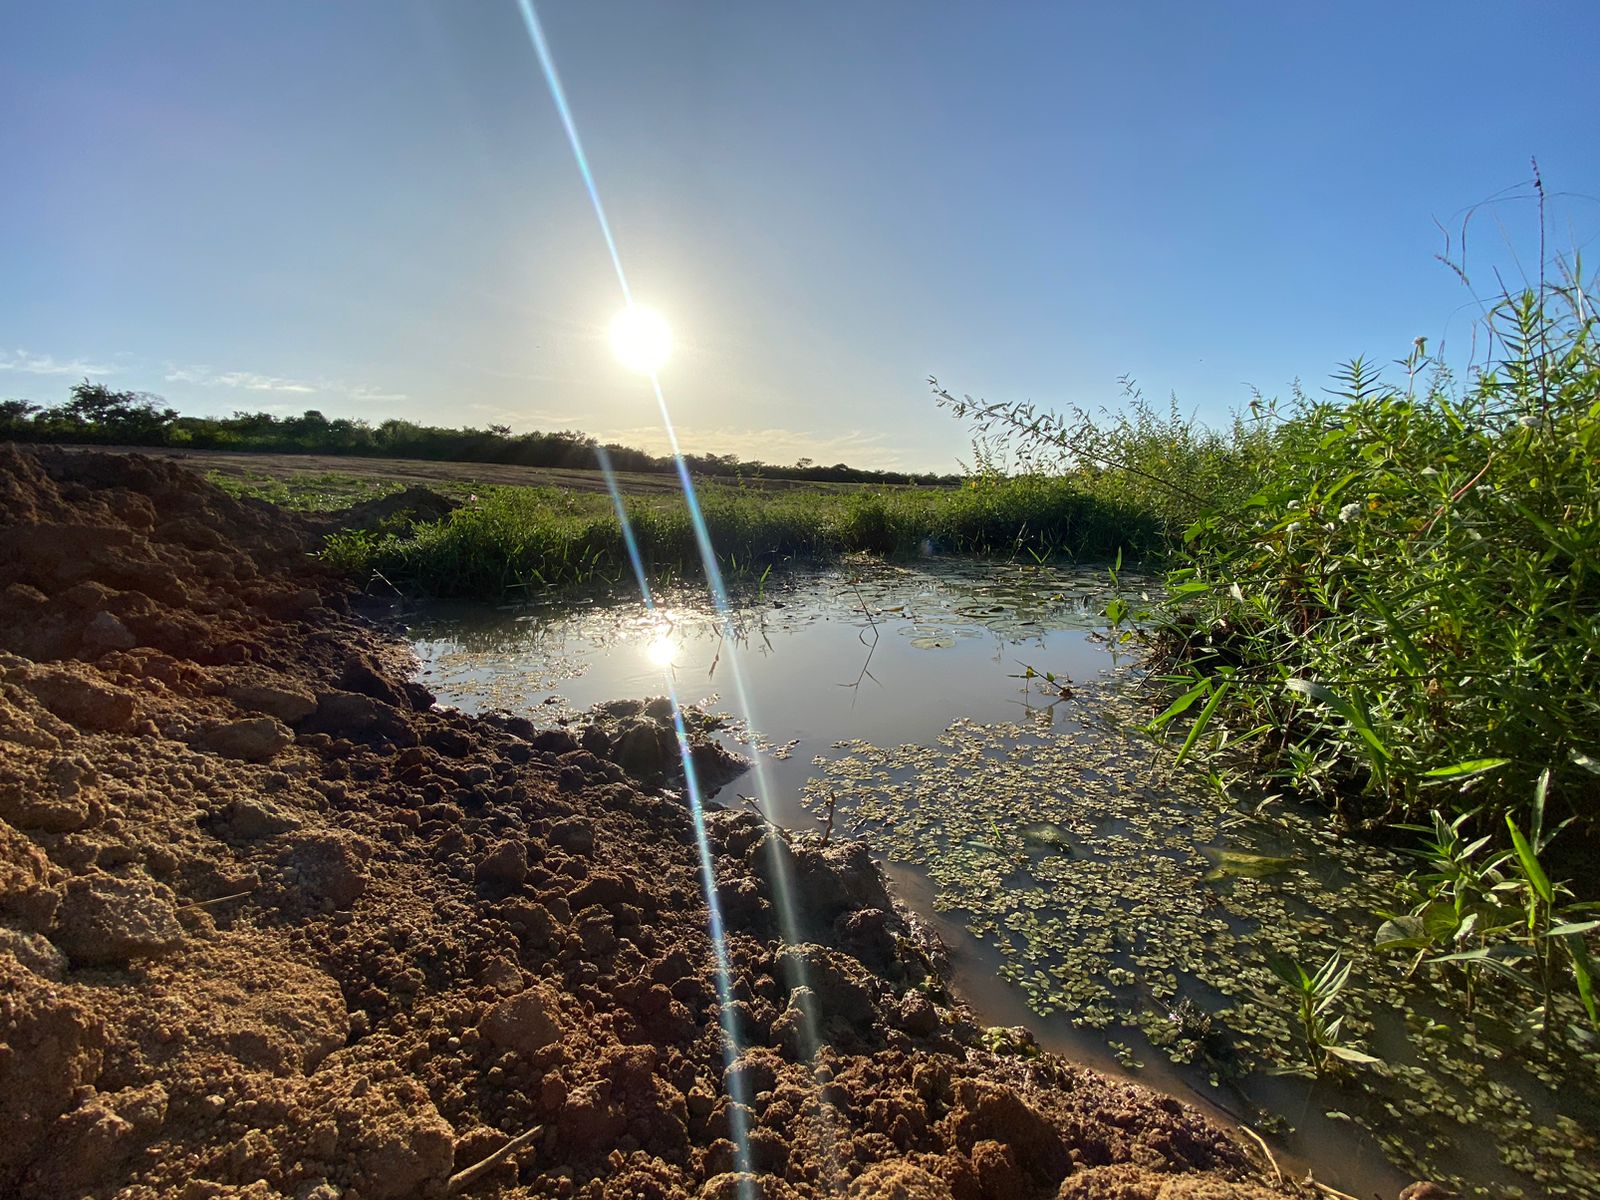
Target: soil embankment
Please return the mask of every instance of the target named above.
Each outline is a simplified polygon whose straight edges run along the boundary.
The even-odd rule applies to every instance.
[[[664,772],[674,745],[658,706],[617,704],[576,732],[438,710],[407,674],[401,644],[355,614],[347,585],[307,559],[312,527],[264,505],[235,502],[176,465],[141,457],[0,448],[0,1195],[26,1197],[383,1200],[446,1195],[589,1197],[884,1197],[962,1200],[1270,1200],[1239,1146],[1180,1103],[1039,1055],[990,1052],[937,975],[938,947],[892,904],[863,846],[782,839],[748,811],[712,810],[707,823],[728,931],[732,994],[719,1002],[690,812]],[[778,858],[795,885],[801,944],[780,939],[772,882]],[[738,1059],[725,1066],[723,1025],[739,1030]],[[744,1128],[752,1177],[741,1178],[735,1140]],[[813,1073],[808,1014],[821,1028]],[[474,1172],[515,1137],[514,1152]]]

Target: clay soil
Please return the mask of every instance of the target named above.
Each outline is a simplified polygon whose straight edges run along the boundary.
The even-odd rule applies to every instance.
[[[175,464],[140,456],[0,448],[0,1196],[377,1200],[440,1196],[801,1198],[829,1194],[909,1200],[1266,1200],[1273,1195],[1242,1146],[1181,1103],[1033,1052],[1023,1037],[994,1053],[940,980],[940,947],[891,901],[864,846],[781,837],[748,811],[710,807],[705,823],[728,933],[731,985],[719,994],[691,814],[672,775],[673,741],[660,704],[613,704],[573,731],[442,711],[409,677],[403,642],[360,614],[359,597],[310,559],[314,530],[270,506],[234,501]],[[773,880],[791,883],[800,927],[780,936]],[[712,774],[734,766],[703,746],[698,761]]]

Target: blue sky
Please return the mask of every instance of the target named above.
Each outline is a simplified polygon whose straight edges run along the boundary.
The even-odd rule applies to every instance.
[[[1252,4],[584,3],[539,8],[637,296],[667,314],[680,343],[661,379],[687,449],[944,469],[967,450],[967,433],[931,405],[924,377],[989,398],[1115,405],[1123,374],[1213,420],[1248,398],[1247,385],[1278,394],[1356,354],[1399,358],[1419,333],[1463,352],[1471,335],[1471,295],[1433,257],[1468,207],[1527,181],[1535,154],[1552,192],[1551,247],[1567,249],[1600,233],[1600,162],[1592,109],[1600,5],[1585,3]],[[190,413],[260,408],[433,422],[572,428],[659,448],[649,386],[612,361],[604,330],[621,303],[617,282],[514,2],[34,3],[0,0],[0,395],[55,402],[83,374],[159,394]],[[1469,263],[1483,287],[1536,261],[1535,209],[1519,202],[1481,208],[1472,221]]]

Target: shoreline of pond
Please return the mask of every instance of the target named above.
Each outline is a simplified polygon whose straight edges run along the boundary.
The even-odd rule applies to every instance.
[[[842,643],[855,637],[858,650],[876,638],[893,640],[887,643],[879,642],[877,654],[882,654],[884,644],[898,646],[896,662],[915,661],[910,655],[913,648],[925,657],[953,651],[972,640],[970,636],[953,636],[948,621],[934,618],[949,618],[948,610],[934,615],[927,611],[898,614],[886,611],[896,605],[881,602],[873,588],[879,585],[868,579],[864,601],[861,589],[864,580],[855,580],[835,588],[834,604],[837,610],[831,617],[814,612],[802,613],[803,620],[795,621],[793,593],[776,602],[783,607],[773,611],[782,619],[777,627],[768,622],[746,646],[747,655],[754,646],[757,661],[797,661],[797,655],[783,649],[785,638],[793,636],[793,628],[832,627],[833,640]],[[787,748],[783,758],[774,758],[771,753],[775,748],[772,742],[766,742],[757,755],[768,758],[767,766],[781,775],[787,768],[790,781],[811,756],[808,752],[823,749],[824,738],[813,728],[801,728],[771,718],[759,677],[755,686],[757,708],[761,710],[764,728],[771,737],[783,739],[779,746]],[[640,623],[630,627],[626,624],[609,626],[612,638],[606,643],[606,654],[613,658],[630,654],[640,646],[650,644],[649,637],[657,629],[635,613],[633,619]],[[897,699],[923,691],[913,684],[903,685],[884,669],[884,658],[868,658],[867,667],[889,677],[888,687],[859,680],[849,694],[859,714],[863,696],[889,694]],[[1019,665],[1014,655],[1009,656],[1005,640],[1001,637],[998,652],[988,656],[988,666],[991,673],[1008,677],[1008,687],[1015,688],[1017,681],[1009,677],[1020,673],[1015,668]],[[1370,1151],[1360,1150],[1359,1144],[1352,1142],[1331,1155],[1324,1153],[1305,1157],[1292,1150],[1286,1152],[1285,1161],[1340,1160],[1346,1163],[1360,1160],[1363,1154],[1370,1158]],[[1356,1187],[1366,1187],[1371,1181],[1380,1179],[1386,1188],[1404,1172],[1384,1164],[1376,1167],[1356,1183]],[[424,660],[432,665],[435,674],[426,677],[432,686],[441,686],[440,670],[445,670],[436,645],[434,651],[424,650]],[[559,652],[561,638],[552,632],[547,622],[545,629],[546,636],[541,653]],[[1349,1115],[1328,1106],[1335,1119],[1322,1122],[1329,1128],[1349,1127]],[[1050,1024],[1036,1015],[1030,1024],[1039,1029],[1041,1038],[1049,1043],[1053,1037]],[[578,690],[589,689],[586,696],[606,693],[607,683],[591,679]],[[633,681],[635,685],[648,678],[651,670],[657,670],[660,664],[648,663],[636,672]],[[650,689],[646,687],[610,687],[610,694],[646,694]],[[495,635],[485,633],[485,642],[477,648],[479,653],[494,654]],[[1187,1079],[1181,1081],[1182,1090],[1180,1098],[1191,1099],[1195,1091],[1195,1084]],[[550,685],[551,692],[560,692],[563,683],[570,683],[572,676],[568,675],[565,680],[541,680]],[[1313,1091],[1306,1087],[1297,1101],[1285,1100],[1284,1105],[1296,1104],[1302,1108]],[[851,685],[852,681],[845,679],[829,679],[827,685],[836,689]],[[680,678],[692,678],[694,674],[687,662],[680,667]],[[716,683],[726,685],[730,680],[725,663]],[[799,748],[789,745],[791,732],[801,734]],[[518,616],[528,619],[531,615],[525,612],[506,618],[514,627]],[[1078,633],[1089,633],[1088,622],[1082,622]],[[523,624],[537,624],[544,618],[534,617]],[[492,698],[486,695],[478,697],[478,702],[486,702]],[[679,622],[673,628],[681,633],[684,623]],[[517,662],[524,667],[528,661],[525,656]],[[735,791],[742,790],[743,784],[734,784]],[[508,698],[504,692],[497,697],[503,701]],[[429,636],[425,630],[422,639],[425,644]],[[807,814],[804,819],[809,822],[814,814]],[[1100,1063],[1105,1062],[1105,1054],[1100,1054]],[[964,632],[957,628],[953,634],[960,635]],[[502,641],[499,645],[503,651],[507,645]],[[758,666],[754,672],[759,676],[762,672]],[[980,1007],[987,1007],[989,1002],[980,1002]],[[690,693],[685,699],[698,699]],[[923,911],[933,913],[931,905]],[[912,575],[919,573],[913,570],[905,573]],[[1229,1120],[1239,1120],[1235,1113]],[[592,613],[584,619],[594,620]],[[904,571],[902,567],[890,571]],[[920,640],[921,646],[912,645]]]

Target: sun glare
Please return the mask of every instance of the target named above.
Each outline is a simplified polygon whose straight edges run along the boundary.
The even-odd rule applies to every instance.
[[[611,346],[618,360],[629,369],[652,375],[663,366],[670,356],[672,344],[670,327],[658,311],[644,306],[632,305],[615,316],[610,328]]]
[[[665,669],[674,665],[677,651],[677,647],[668,634],[662,633],[653,639],[646,647],[646,655],[650,662],[656,666]]]

